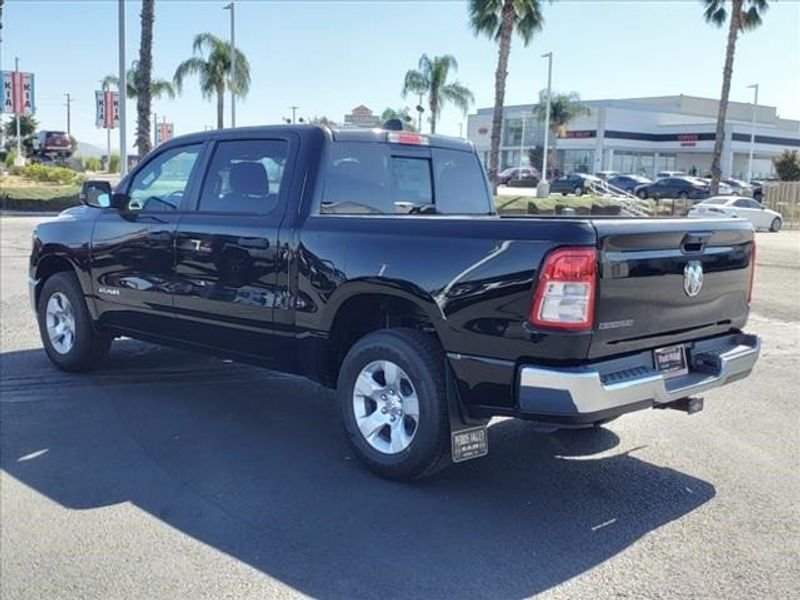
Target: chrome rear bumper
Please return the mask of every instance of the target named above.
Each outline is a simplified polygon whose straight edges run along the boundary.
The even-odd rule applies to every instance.
[[[524,366],[519,370],[518,395],[520,412],[560,420],[561,416],[568,422],[579,423],[599,421],[625,412],[668,403],[718,387],[747,376],[752,371],[760,351],[760,339],[754,335],[735,333],[685,344],[689,369],[685,375],[667,377],[655,369],[652,351],[645,351],[632,356],[594,363],[577,368],[548,368]]]

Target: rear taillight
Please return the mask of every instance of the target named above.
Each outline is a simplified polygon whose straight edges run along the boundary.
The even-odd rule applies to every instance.
[[[593,248],[562,248],[551,253],[546,259],[542,268],[535,294],[530,316],[530,323],[537,327],[572,330],[589,330],[593,325],[595,291],[597,284],[597,251]]]
[[[748,295],[748,305],[751,304],[753,296],[754,278],[755,271],[756,265],[756,243],[755,238],[752,243],[751,262],[751,266],[749,286]]]

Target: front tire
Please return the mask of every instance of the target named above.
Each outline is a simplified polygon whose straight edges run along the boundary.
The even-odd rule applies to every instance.
[[[60,272],[53,275],[45,281],[37,306],[37,317],[41,338],[46,353],[55,366],[62,370],[72,372],[87,371],[97,366],[107,355],[113,338],[107,334],[96,330],[88,310],[82,290],[75,274],[71,272]]]
[[[641,199],[647,199],[648,195],[646,191],[644,190],[639,190],[636,195]]]
[[[772,222],[770,226],[770,231],[776,233],[780,231],[782,223],[781,219],[779,217],[775,217]]]
[[[367,335],[353,346],[342,363],[338,381],[338,393],[343,422],[347,437],[356,455],[371,471],[383,477],[400,480],[413,480],[431,475],[450,463],[450,431],[444,354],[435,337],[413,329],[398,328],[378,331]]]

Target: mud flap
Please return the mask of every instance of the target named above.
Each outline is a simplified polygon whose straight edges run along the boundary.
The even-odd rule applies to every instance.
[[[468,416],[462,405],[453,374],[448,363],[446,367],[447,375],[447,391],[450,422],[451,450],[451,458],[454,463],[462,462],[488,455],[488,419],[473,419]]]

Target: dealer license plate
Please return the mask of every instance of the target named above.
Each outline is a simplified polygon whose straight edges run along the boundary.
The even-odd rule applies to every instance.
[[[488,432],[486,426],[482,426],[473,428],[459,430],[453,432],[451,437],[452,443],[452,458],[453,462],[460,462],[484,456],[488,454]]]
[[[660,371],[667,377],[672,377],[686,374],[688,370],[686,354],[684,344],[654,350],[654,357],[656,368]]]

